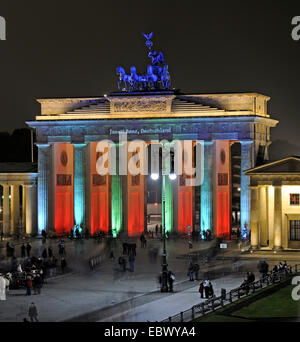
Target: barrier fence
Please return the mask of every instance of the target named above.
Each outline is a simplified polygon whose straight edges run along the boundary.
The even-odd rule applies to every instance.
[[[298,268],[300,272],[300,264],[293,265],[295,266],[290,266],[286,269],[272,273],[272,271],[259,280],[231,290],[227,293],[223,288],[221,296],[212,298],[205,301],[175,315],[167,318],[160,322],[186,322],[194,320],[223,307],[228,304],[230,304],[240,299],[248,296],[262,289],[279,282],[292,276],[298,273]]]

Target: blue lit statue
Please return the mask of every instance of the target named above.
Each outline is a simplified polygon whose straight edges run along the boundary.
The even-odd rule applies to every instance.
[[[148,34],[143,34],[146,39],[146,45],[149,50],[148,56],[151,60],[151,65],[147,65],[147,73],[143,75],[138,75],[135,66],[130,67],[130,75],[127,75],[124,69],[120,65],[117,69],[117,75],[119,75],[118,88],[120,89],[121,84],[124,83],[123,91],[134,91],[143,90],[141,91],[164,89],[170,89],[170,75],[168,69],[168,65],[165,64],[164,59],[162,52],[157,53],[157,51],[153,50],[152,51],[153,43],[151,40],[153,33]]]
[[[118,67],[117,67],[116,71],[117,75],[119,75],[118,87],[120,90],[120,86],[123,81],[125,88],[126,90],[127,88],[127,84],[130,83],[131,78],[130,75],[127,75],[124,69],[120,66]]]

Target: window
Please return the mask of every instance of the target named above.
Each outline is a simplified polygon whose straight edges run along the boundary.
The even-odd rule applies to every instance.
[[[224,186],[228,185],[228,174],[226,173],[218,173],[218,186]]]
[[[299,202],[300,199],[299,196],[300,198],[300,194],[290,194],[290,205],[298,205],[300,204],[300,200]]]
[[[290,220],[290,240],[293,241],[300,241],[300,220]]]

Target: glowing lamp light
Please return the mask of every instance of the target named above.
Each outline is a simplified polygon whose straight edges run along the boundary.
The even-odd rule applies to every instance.
[[[178,176],[174,173],[170,174],[169,175],[170,180],[175,180],[177,177]]]
[[[158,203],[156,202],[155,201],[154,206],[158,206]]]
[[[155,173],[153,174],[151,174],[152,181],[153,180],[158,180],[159,178],[159,174]]]

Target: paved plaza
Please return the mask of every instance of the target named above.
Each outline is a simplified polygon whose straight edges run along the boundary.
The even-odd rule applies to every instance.
[[[26,289],[10,290],[6,301],[1,301],[0,321],[22,321],[27,315],[28,305],[33,301],[37,305],[40,321],[159,321],[187,309],[201,302],[198,291],[198,282],[189,282],[187,275],[188,266],[190,261],[188,256],[189,250],[187,240],[182,239],[167,241],[167,254],[168,268],[175,273],[176,279],[174,286],[175,293],[159,293],[158,276],[161,270],[161,261],[162,243],[160,239],[149,239],[146,248],[141,248],[139,239],[137,242],[137,253],[134,272],[121,273],[118,269],[118,258],[122,253],[122,240],[116,240],[109,249],[105,242],[97,243],[93,240],[72,241],[66,240],[67,262],[72,271],[67,274],[48,279],[40,295],[25,296]],[[238,287],[242,283],[246,271],[253,270],[258,278],[257,267],[257,259],[252,256],[248,259],[236,259],[239,252],[236,243],[232,242],[228,251],[224,254],[218,254],[217,258],[211,259],[209,264],[203,262],[205,258],[199,257],[198,262],[200,266],[200,278],[208,278],[212,280],[216,295],[220,295],[221,288],[228,290]],[[56,256],[58,255],[58,240],[49,240],[44,246],[39,238],[32,242],[34,256],[39,256],[45,246],[51,245]],[[202,251],[205,255],[214,242],[200,241],[193,244],[192,252]],[[94,255],[103,255],[104,261],[93,271],[89,270],[88,259]],[[155,262],[149,256],[149,251],[153,248],[157,248],[159,252]],[[112,261],[108,256],[112,249],[116,258]],[[17,244],[15,248],[17,257],[20,249]],[[270,266],[278,261],[274,260],[269,262]],[[1,248],[1,254],[5,253],[5,248]],[[298,263],[293,260],[292,264]]]

